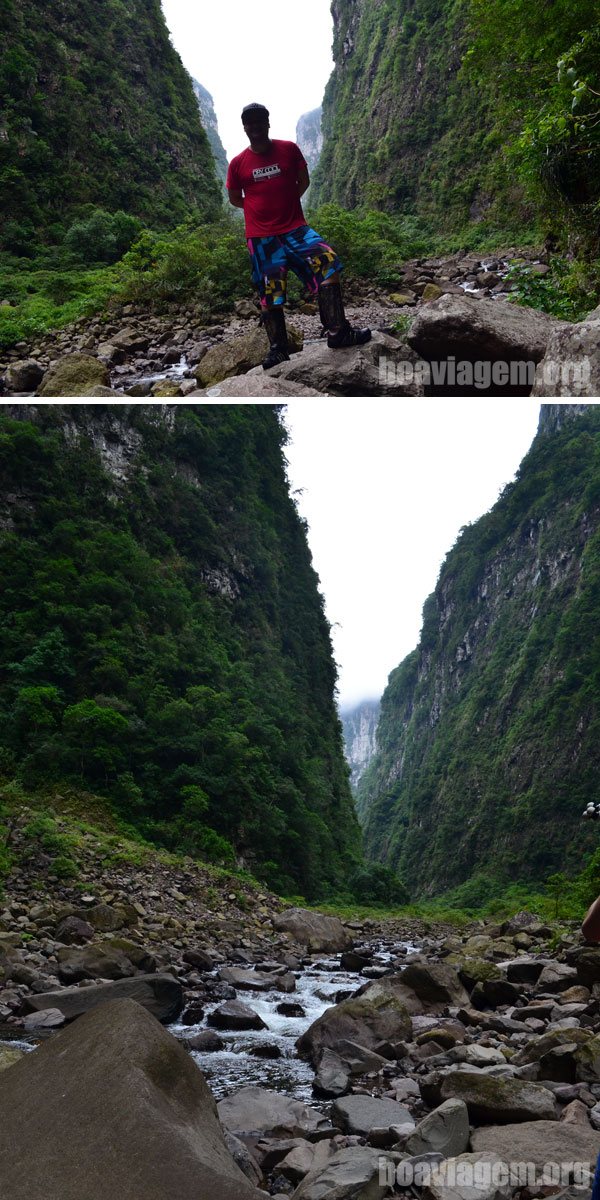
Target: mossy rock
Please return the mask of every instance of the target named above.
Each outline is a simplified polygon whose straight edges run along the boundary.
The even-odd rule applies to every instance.
[[[461,981],[469,991],[477,984],[492,980],[499,980],[505,978],[501,969],[494,962],[476,957],[466,957],[455,954],[451,954],[446,960],[455,966]]]
[[[24,1056],[24,1052],[20,1050],[2,1046],[0,1046],[0,1072],[11,1067]]]
[[[575,1054],[576,1066],[576,1078],[578,1082],[600,1083],[600,1036],[596,1035],[585,1043],[579,1045]],[[579,1031],[575,1029],[566,1032],[574,1033]]]
[[[100,386],[109,387],[110,377],[107,367],[96,358],[83,354],[72,354],[63,358],[45,374],[42,384],[37,393],[38,396],[83,396],[91,394],[91,389]]]
[[[151,395],[159,397],[178,397],[182,395],[180,385],[171,380],[162,380],[155,383],[151,389]]]
[[[229,339],[211,348],[203,357],[196,368],[196,377],[200,387],[210,387],[228,378],[247,373],[251,369],[260,365],[268,352],[269,346],[268,338],[261,325],[238,337]],[[287,324],[289,346],[292,353],[299,351],[303,348],[303,333],[292,325]]]
[[[589,1030],[575,1027],[551,1030],[531,1040],[515,1057],[515,1063],[521,1065],[525,1063],[538,1061],[547,1053],[561,1045],[574,1043],[582,1046],[593,1039],[593,1033]]]

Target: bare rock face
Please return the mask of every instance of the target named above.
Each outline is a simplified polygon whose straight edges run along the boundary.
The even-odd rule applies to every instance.
[[[249,1183],[227,1149],[213,1099],[201,1072],[187,1053],[148,1013],[132,1001],[121,1001],[93,1011],[0,1074],[0,1159],[2,1163],[2,1191],[11,1200],[48,1200],[49,1195],[64,1200],[104,1200],[108,1195],[124,1200],[163,1200],[171,1196],[186,1200],[258,1200],[260,1193]]]
[[[545,355],[538,368],[532,395],[536,396],[597,397],[600,393],[600,307],[589,314],[585,320],[571,325],[560,324],[553,332],[548,342]]]
[[[427,361],[441,360],[455,354],[457,359],[503,361],[531,361],[538,363],[543,359],[551,338],[558,330],[568,328],[567,324],[536,310],[509,304],[463,296],[444,295],[418,312],[408,336],[409,344]]]

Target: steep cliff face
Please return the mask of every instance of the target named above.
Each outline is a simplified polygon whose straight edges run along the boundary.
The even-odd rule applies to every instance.
[[[334,71],[326,90],[323,111],[324,147],[314,184],[313,199],[318,203],[334,201],[351,208],[361,204],[437,217],[445,226],[460,224],[472,217],[501,216],[508,210],[515,221],[523,211],[522,195],[503,172],[499,153],[503,142],[491,115],[494,97],[458,78],[467,44],[465,30],[467,7],[452,0],[388,0],[333,0],[334,40]]]
[[[226,178],[228,162],[226,152],[221,140],[218,127],[218,123],[212,96],[198,81],[192,78],[192,85],[199,107],[203,126],[207,134],[213,157],[218,178],[224,183]]]
[[[296,141],[305,157],[311,176],[317,167],[323,147],[322,120],[322,106],[300,116],[297,124],[296,133]]]
[[[110,798],[117,812],[160,843],[219,861],[244,863],[277,887],[315,897],[343,884],[359,857],[359,834],[350,793],[339,721],[334,704],[335,671],[329,633],[302,522],[289,495],[283,456],[285,436],[276,410],[268,407],[4,405],[0,418],[0,570],[4,584],[0,597],[0,777],[34,788],[72,783]]]
[[[368,853],[398,869],[413,893],[438,894],[478,873],[492,881],[543,879],[550,871],[575,868],[597,839],[579,818],[587,800],[596,799],[600,749],[600,411],[594,406],[544,406],[539,431],[514,483],[508,486],[491,512],[463,531],[443,565],[435,592],[425,603],[420,645],[392,674],[382,701],[377,755],[360,783]]]
[[[134,214],[152,225],[172,225],[196,209],[204,218],[218,213],[220,200],[211,153],[201,122],[188,75],[171,43],[159,0],[108,0],[100,6],[91,0],[64,0],[50,5],[39,0],[0,0],[3,49],[0,56],[0,157],[1,207],[0,248],[26,253],[33,240],[56,240],[71,220],[95,207]]]
[[[365,701],[350,710],[342,711],[341,715],[346,758],[351,770],[351,784],[354,789],[364,774],[376,752],[376,734],[380,708],[380,701]]]

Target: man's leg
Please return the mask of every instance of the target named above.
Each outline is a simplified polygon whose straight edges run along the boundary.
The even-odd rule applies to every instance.
[[[251,258],[253,280],[258,289],[261,306],[261,319],[269,341],[269,350],[262,364],[265,370],[289,359],[289,347],[285,319],[285,305],[288,269],[284,250],[279,237],[248,239],[248,247]]]
[[[285,319],[285,312],[283,302],[272,307],[263,308],[262,320],[269,342],[270,348],[262,364],[263,368],[266,370],[282,362],[289,360],[289,345]]]
[[[318,294],[319,308],[322,324],[328,335],[328,347],[334,349],[365,344],[371,339],[371,330],[353,328],[347,319],[342,296],[339,272],[335,274],[321,283]]]

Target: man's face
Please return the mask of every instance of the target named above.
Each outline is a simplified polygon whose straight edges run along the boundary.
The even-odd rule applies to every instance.
[[[269,117],[267,113],[257,109],[246,114],[243,119],[243,126],[247,136],[251,142],[259,142],[267,139],[270,126]]]

